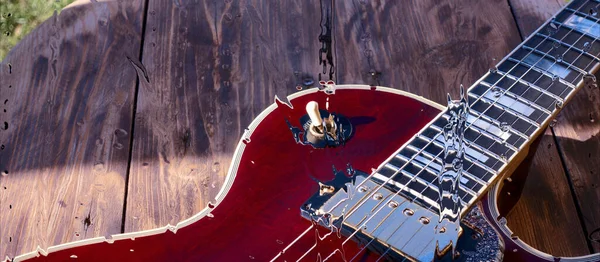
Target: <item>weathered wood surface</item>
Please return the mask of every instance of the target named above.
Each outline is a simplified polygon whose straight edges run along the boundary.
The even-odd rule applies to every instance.
[[[583,232],[586,237],[594,230],[600,228],[600,109],[598,105],[600,98],[600,89],[584,87],[563,110],[557,118],[557,123],[553,128],[558,144],[559,153],[565,164],[567,178],[572,183],[574,194],[574,202],[581,210],[580,218],[583,223]],[[522,35],[526,37],[533,32],[540,25],[557,12],[567,2],[552,0],[537,1],[523,0],[510,0]],[[554,188],[548,196],[553,194],[561,199],[571,193],[571,188],[560,185],[559,178],[551,179],[541,176],[534,180],[539,180],[541,184],[546,183]],[[588,240],[584,247],[590,252],[600,252],[600,243]],[[538,224],[528,230],[530,234],[534,230],[536,235],[548,228]],[[557,215],[561,212],[572,214],[571,210],[556,211],[556,207],[564,207],[564,205],[549,206],[550,210],[554,209],[550,214]],[[537,194],[540,201],[551,199],[531,189],[532,195]],[[540,211],[532,206],[527,206],[530,211]],[[537,237],[535,241],[550,242]],[[538,205],[539,201],[532,201],[530,205]],[[535,221],[539,216],[530,217]],[[519,221],[526,221],[525,217]],[[598,239],[597,233],[594,237]],[[559,245],[551,244],[558,247]]]
[[[521,197],[518,202],[507,216],[508,225],[519,238],[534,247],[542,251],[556,255],[567,256],[576,256],[589,254],[585,237],[578,219],[577,213],[569,187],[567,178],[564,173],[551,131],[547,129],[535,155]],[[560,236],[560,240],[557,240],[556,236]]]
[[[12,64],[13,72],[7,77],[5,63],[0,79],[0,99],[10,95],[5,119],[9,119],[9,129],[0,133],[1,142],[6,145],[0,162],[10,173],[0,178],[0,209],[10,201],[22,205],[0,213],[0,257],[31,251],[40,243],[41,247],[83,238],[149,229],[179,222],[204,208],[221,187],[237,143],[245,128],[277,95],[281,98],[319,80],[332,78],[342,84],[376,84],[405,90],[442,103],[447,92],[457,95],[459,84],[470,85],[521,41],[519,33],[537,28],[530,21],[543,21],[548,16],[543,5],[537,7],[524,0],[510,0],[517,22],[511,12],[508,1],[463,1],[459,2],[421,1],[411,3],[355,1],[336,1],[332,9],[329,1],[288,2],[266,1],[150,1],[146,10],[140,0],[132,3],[86,3],[74,18],[73,27],[60,22],[59,39],[52,40],[52,21],[48,21],[14,50],[4,62]],[[533,172],[520,202],[509,217],[509,223],[522,238],[541,250],[560,255],[579,255],[589,253],[582,228],[576,217],[575,203],[568,192],[568,179],[558,158],[564,156],[578,196],[586,196],[588,209],[586,221],[593,226],[600,216],[592,201],[600,198],[587,182],[598,178],[593,159],[581,158],[581,146],[598,153],[598,147],[589,146],[589,136],[585,143],[569,138],[578,137],[580,127],[598,131],[598,126],[582,116],[568,114],[569,104],[554,130],[559,137],[559,146],[554,146],[553,137],[547,132],[534,161]],[[45,69],[35,65],[40,53],[50,57],[52,48],[59,50],[55,68],[50,59]],[[590,111],[589,91],[574,102]],[[549,235],[539,235],[544,227],[552,227]],[[4,231],[14,235],[6,245]],[[135,94],[136,69],[139,77],[139,88]],[[75,38],[81,32],[95,32],[84,37]],[[551,243],[544,238],[565,239]],[[571,123],[580,123],[574,128],[566,129]],[[75,51],[61,51],[64,45]],[[60,72],[52,78],[53,67]],[[13,83],[11,89],[4,88],[7,83]],[[13,106],[9,101],[22,101]],[[134,142],[129,152],[131,135]],[[58,17],[67,16],[69,9]]]
[[[343,1],[336,4],[335,52],[338,82],[374,84],[399,88],[428,98],[443,104],[448,92],[456,96],[460,84],[470,85],[522,41],[509,6],[506,2],[479,1],[454,3],[440,3],[436,1],[423,1],[410,5],[390,1],[383,4],[366,1]],[[546,234],[537,233],[537,238],[531,236],[529,227],[515,227],[516,235],[524,235],[526,241],[541,250],[559,255],[580,255],[590,253],[580,246],[586,243],[578,221],[562,166],[557,155],[556,147],[543,146],[539,148],[533,163],[535,172],[529,180],[540,180],[556,186],[532,196],[537,188],[525,187],[524,200],[519,204],[520,209],[539,211],[536,217],[519,213],[511,214],[508,222],[534,219],[543,221],[534,228],[541,229],[546,225],[556,229]],[[560,241],[560,244],[548,243],[553,233],[567,236],[570,241]],[[553,211],[552,219],[542,214],[546,207],[563,207],[562,212]],[[547,200],[545,206],[535,206],[535,195]],[[542,144],[552,143],[552,135],[543,138]],[[546,162],[548,156],[553,156],[556,161]],[[552,172],[549,177],[545,172]],[[533,29],[541,25],[541,21]]]
[[[218,192],[226,176],[231,158],[243,131],[260,112],[274,101],[274,96],[284,97],[296,91],[297,82],[309,72],[311,78],[318,70],[319,1],[236,1],[193,3],[185,1],[150,1],[142,60],[151,82],[143,82],[139,89],[134,136],[125,228],[127,232],[150,229],[169,224],[173,225],[202,210]]]
[[[125,189],[136,74],[127,57],[138,57],[140,52],[143,1],[127,1],[122,3],[115,2],[77,5],[65,9],[35,30],[10,52],[1,65],[0,81],[1,117],[4,124],[0,133],[0,168],[3,172],[0,178],[0,260],[34,250],[62,243],[121,232]]]

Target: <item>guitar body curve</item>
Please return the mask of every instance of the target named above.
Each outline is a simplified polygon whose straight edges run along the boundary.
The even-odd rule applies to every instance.
[[[259,115],[245,132],[237,147],[224,186],[214,201],[198,214],[173,226],[169,225],[152,230],[114,235],[109,240],[103,237],[74,242],[52,247],[16,257],[14,261],[69,261],[74,258],[86,261],[270,261],[274,259],[278,261],[313,261],[327,258],[331,261],[377,261],[381,256],[356,242],[313,223],[301,216],[301,209],[306,201],[319,192],[319,182],[326,182],[334,179],[336,171],[361,171],[368,174],[438,115],[444,107],[423,98],[390,88],[351,85],[336,87],[335,94],[329,94],[314,88],[294,94],[289,97],[292,107],[278,100]],[[300,119],[306,116],[304,106],[312,100],[328,107],[328,111],[346,117],[352,125],[352,132],[345,144],[337,147],[315,148],[299,139],[297,131],[303,129]],[[513,241],[504,235],[499,239],[503,229],[494,226],[495,199],[488,196],[474,208],[476,212],[470,212],[465,219],[480,226],[479,230],[488,235],[486,245],[501,257],[505,241]],[[510,255],[515,261],[540,259],[524,250]]]
[[[438,114],[442,107],[425,99],[389,88],[362,86],[338,86],[335,95],[329,95],[315,88],[297,93],[289,97],[293,109],[282,103],[274,103],[255,119],[238,145],[224,186],[214,202],[197,215],[174,226],[168,226],[155,230],[115,235],[109,241],[102,237],[52,247],[46,252],[42,250],[16,257],[20,260],[29,258],[33,261],[63,261],[72,257],[89,261],[105,261],[117,258],[124,261],[269,261],[291,244],[296,241],[280,258],[284,260],[295,261],[318,242],[315,249],[303,256],[309,261],[338,250],[345,238],[333,234],[322,240],[316,240],[330,233],[324,228],[307,229],[312,226],[311,222],[301,216],[300,207],[320,189],[317,181],[328,181],[334,178],[333,169],[344,170],[349,167],[368,173],[392,154]],[[321,105],[329,104],[329,111],[338,113],[347,117],[353,125],[353,135],[343,147],[319,149],[296,142],[286,120],[293,126],[301,127],[299,120],[305,113],[304,106],[310,101],[316,101]],[[361,248],[352,240],[343,245],[344,256],[339,251],[332,257],[333,261],[342,260],[342,256],[352,258]],[[363,251],[361,261],[377,260],[378,255]]]

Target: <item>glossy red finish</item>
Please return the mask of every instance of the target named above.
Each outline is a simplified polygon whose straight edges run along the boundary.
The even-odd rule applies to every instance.
[[[394,152],[439,113],[438,109],[406,96],[377,90],[346,89],[337,91],[333,96],[320,92],[304,95],[291,100],[294,110],[282,104],[263,119],[251,135],[251,140],[241,153],[241,159],[233,185],[221,203],[212,211],[213,217],[206,217],[186,227],[179,229],[176,234],[169,231],[156,235],[116,241],[112,244],[106,243],[87,245],[60,251],[32,260],[39,261],[57,261],[70,260],[72,254],[85,261],[244,261],[252,260],[270,261],[312,224],[300,216],[300,206],[319,190],[315,179],[325,181],[333,179],[332,168],[345,169],[349,163],[356,169],[369,173]],[[287,118],[293,126],[300,127],[299,118],[303,116],[306,103],[312,100],[317,101],[323,110],[328,96],[330,112],[341,114],[350,119],[355,129],[355,134],[347,144],[338,148],[318,149],[296,143],[285,121]],[[338,249],[344,251],[335,253],[334,261],[342,260],[342,255],[349,259],[358,254],[359,246],[351,240],[342,247],[343,237],[332,234],[322,240],[318,239],[328,233],[324,228],[310,230],[282,255],[280,260],[294,261],[316,244],[316,248],[305,257],[307,261],[315,261],[320,251],[322,258]],[[375,254],[362,252],[359,256],[363,262],[378,258]]]

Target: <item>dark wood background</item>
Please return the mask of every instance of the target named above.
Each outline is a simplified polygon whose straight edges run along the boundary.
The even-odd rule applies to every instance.
[[[411,92],[442,103],[448,91],[456,97],[459,84],[470,85],[561,7],[565,2],[556,0],[374,1],[280,1],[236,0],[213,1],[171,0],[135,1],[77,2],[44,23],[13,49],[0,66],[0,99],[2,103],[0,139],[0,258],[9,257],[57,244],[99,236],[150,229],[178,222],[201,210],[218,191],[223,182],[235,147],[244,129],[277,96],[281,98],[322,79],[332,79],[341,84],[372,84],[392,87]],[[600,245],[587,237],[600,226],[600,154],[599,89],[584,89],[561,112],[556,125],[546,131],[536,155],[522,198],[508,217],[509,225],[522,239],[543,251],[558,255],[571,256],[600,252]]]

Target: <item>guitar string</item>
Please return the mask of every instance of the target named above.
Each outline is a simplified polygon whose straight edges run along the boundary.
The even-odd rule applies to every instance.
[[[581,54],[577,56],[573,61],[577,61],[578,58],[585,54],[583,53],[579,53]],[[567,48],[565,52],[564,51],[563,55],[567,53],[571,48]],[[564,62],[566,63],[564,64],[567,64],[568,68],[571,68],[571,64],[569,63]],[[535,84],[537,81],[538,80],[542,77],[541,76],[533,82]],[[588,62],[588,66],[587,66],[583,69],[586,69],[588,67],[591,62],[591,60],[589,64]],[[550,54],[546,53],[545,53],[543,57],[547,57],[545,56]],[[532,126],[533,128],[533,125],[529,125],[531,126],[526,130],[528,131]],[[582,75],[582,73],[578,73],[578,77]],[[369,247],[367,246],[373,241],[370,241],[369,244],[366,244],[368,245],[364,247],[367,248],[365,247]],[[544,41],[547,40],[548,40],[548,38],[547,36],[544,40]],[[537,117],[536,120],[537,121],[541,115]],[[575,42],[580,41],[578,40],[582,38],[580,36],[580,38]],[[384,254],[388,252],[389,250],[389,249],[385,252],[384,253]],[[565,89],[564,91],[563,89],[563,92],[567,90],[569,89]],[[533,101],[533,102],[537,101],[537,99]],[[520,77],[517,81],[521,79]],[[515,84],[517,83],[513,84],[513,87]],[[554,49],[553,47],[551,50]],[[344,245],[346,241],[347,242],[346,240],[344,243]],[[503,93],[506,94],[506,93],[507,92]],[[513,103],[514,105],[514,100]],[[430,184],[432,183],[427,183]],[[555,64],[554,62],[553,64]],[[492,87],[494,87],[493,85]],[[583,38],[583,35],[582,36]],[[562,95],[562,92],[561,93]],[[489,151],[489,148],[488,149]]]
[[[350,261],[352,261],[357,258],[358,255],[371,244],[374,240],[375,239],[371,239],[364,247],[360,249],[357,253]],[[584,70],[589,67],[592,63],[593,62],[599,63],[599,61],[592,59],[591,60],[583,69]],[[378,261],[385,256],[384,255],[388,253],[391,249],[391,247],[385,251],[377,261]],[[580,53],[573,61],[575,61],[581,57],[584,53]],[[578,77],[582,76],[583,75],[585,76],[586,75],[573,70],[570,71],[575,72],[577,72]],[[568,52],[569,48],[567,48],[565,52],[561,55],[565,55]],[[571,68],[571,64],[569,63],[564,63],[568,65],[568,68]],[[580,38],[575,41],[575,43],[579,41],[583,35]],[[535,82],[531,84],[534,84],[538,80],[542,77],[539,77]],[[538,118],[537,117],[536,121],[539,119],[539,115]],[[371,216],[373,217],[377,212]],[[429,245],[425,245],[426,248]],[[593,40],[592,43],[596,41],[594,40]],[[341,245],[345,244],[346,241]],[[553,46],[553,48],[551,50],[555,48]],[[555,64],[557,63],[553,63],[553,65]],[[528,131],[530,127],[531,128],[530,126],[528,129]],[[398,229],[397,227],[396,231]],[[549,53],[544,53],[547,54]],[[328,257],[329,258],[331,255]]]
[[[591,58],[591,60],[583,69],[582,67],[582,71],[586,69],[594,62],[598,63],[599,62]],[[580,52],[578,56],[574,59],[573,58],[573,62],[577,61],[580,57],[587,53],[588,52]],[[576,70],[571,70],[572,72],[577,73],[577,77],[574,79],[577,80],[582,74],[585,77],[586,74],[580,73]],[[567,69],[572,68],[570,67],[576,68],[575,66],[570,63],[565,62],[566,66],[567,64]],[[565,52],[561,54],[563,55],[567,54],[570,49],[571,51],[571,47],[575,47],[573,46],[569,46],[565,51]],[[583,33],[574,43],[573,45],[575,45],[575,43],[579,42],[584,35]],[[566,36],[574,30],[571,29],[564,37],[559,40],[559,41],[563,42],[562,41]],[[548,55],[549,57],[549,52],[545,52],[543,57],[538,60],[538,62],[542,59]],[[506,94],[507,91],[515,85],[518,83],[516,81],[514,84],[510,86],[504,94]],[[531,84],[535,84],[543,75],[541,75]],[[538,47],[543,42],[547,40],[550,35],[548,35],[543,41],[538,44]],[[361,249],[361,251],[365,249],[373,240],[371,240],[365,247]],[[557,62],[556,58],[555,61],[550,67],[554,66]],[[596,39],[592,38],[592,43],[596,41]],[[372,215],[371,218],[376,214],[379,210]],[[584,16],[587,18],[589,18],[588,14]],[[536,121],[538,120],[541,115],[537,117]],[[342,245],[346,243],[349,240],[346,240]],[[531,126],[526,130],[528,131],[532,126]],[[586,4],[583,4],[580,8],[584,6]],[[522,77],[517,80],[517,81],[522,79]],[[553,46],[552,49],[549,50],[551,50],[555,49]],[[494,85],[492,85],[492,88],[496,86]],[[574,84],[568,81],[566,81],[566,82],[567,82]],[[511,103],[511,107],[514,103],[514,100],[512,105]],[[369,219],[364,223],[368,222]],[[567,90],[566,88],[563,92]],[[423,171],[422,169],[419,173]],[[385,252],[386,254],[389,250]],[[381,208],[386,205],[381,205],[383,206]],[[420,192],[424,192],[424,190]],[[525,75],[527,72],[524,74]],[[360,255],[360,250],[359,253]],[[557,47],[556,49],[558,49]],[[583,78],[582,79],[583,81]],[[388,202],[389,204],[389,201]],[[356,234],[356,231],[355,232]]]
[[[541,60],[542,59],[538,60],[538,62],[541,61]],[[546,41],[548,38],[549,37],[546,37]],[[512,71],[513,70],[509,70],[508,72]],[[572,30],[569,31],[569,32],[570,33]],[[564,37],[563,36],[563,38],[564,38]],[[531,52],[530,51],[530,53],[531,53]],[[537,63],[536,62],[536,64],[537,64]],[[488,91],[489,91],[489,90],[488,89]],[[488,109],[489,109],[489,108],[488,107]],[[486,109],[486,111],[487,111],[487,110]],[[485,111],[484,110],[484,112],[485,112]]]
[[[430,188],[436,191],[438,190],[436,186],[432,185],[432,182],[428,182],[424,185],[428,187],[418,193],[422,195],[424,191],[428,188]],[[590,62],[582,68],[580,69],[586,71],[590,66],[594,62],[600,63],[600,60],[598,60],[590,59]],[[518,95],[514,94],[516,96],[526,101],[531,101],[532,103],[536,103],[536,102],[541,96],[541,95],[537,98],[532,101],[524,98]],[[584,50],[583,53],[579,52],[578,51],[579,55],[573,59],[573,62],[576,62],[579,58],[585,54]],[[567,66],[567,69],[570,69],[571,67],[576,68],[575,66],[570,63],[567,63],[563,58],[563,60]],[[538,80],[542,78],[545,75],[541,74],[540,75],[540,76],[534,80],[531,84],[536,84]],[[513,100],[513,102],[509,105],[504,105],[508,108],[510,108],[518,102],[517,100]],[[556,47],[552,46],[548,53],[547,51],[545,54],[549,55],[551,51],[555,49],[558,50],[558,47]],[[537,123],[543,115],[541,114],[537,117],[533,120]],[[561,55],[566,55],[571,48],[569,47],[565,48],[565,52]],[[525,132],[526,134],[532,127],[536,127],[533,125],[529,125]],[[579,38],[574,41],[575,43],[579,42],[584,35],[582,34]],[[499,119],[499,117],[503,115],[509,111],[504,110],[497,119],[493,119],[495,120]],[[562,94],[569,89],[564,89],[558,97],[562,97]],[[438,165],[440,164],[440,160],[438,159],[434,159],[434,163],[435,161]],[[510,90],[510,88],[518,83],[519,78],[514,84],[509,87]],[[465,170],[465,171],[469,172],[469,170],[472,166]],[[577,77],[581,76],[583,74],[579,73]],[[485,131],[489,131],[489,127],[485,129]],[[428,172],[432,173],[433,171],[424,170]],[[546,42],[546,44],[553,44],[550,42]],[[475,140],[480,137],[481,137],[481,133]],[[586,15],[585,15],[587,19],[590,16]],[[473,192],[473,188],[466,187],[472,190]],[[504,94],[508,93],[508,88],[505,93]],[[496,86],[492,86],[491,88],[498,87]],[[515,116],[515,120],[519,117]],[[489,147],[485,149],[489,151]],[[527,88],[528,91],[532,88]],[[572,71],[578,71],[576,70],[569,70]],[[548,39],[544,39],[542,42],[546,40]],[[561,46],[565,46],[562,43]],[[594,56],[591,53],[590,56]],[[595,41],[593,39],[592,43]],[[554,57],[553,59],[556,61]],[[552,65],[556,64],[556,62]],[[567,43],[562,42],[565,44]],[[422,154],[425,156],[427,155]],[[550,35],[547,36],[550,37]],[[561,40],[556,40],[559,41]],[[513,115],[515,114],[510,114]],[[421,179],[424,180],[426,179]]]
[[[307,230],[297,238],[294,242],[290,243],[290,245],[291,245],[297,241],[300,238],[307,233],[308,230]],[[507,74],[511,72],[515,67],[516,69],[516,65],[510,70],[508,70]],[[386,183],[398,173],[397,171],[393,176],[390,177]],[[543,60],[543,58],[540,58],[534,65]],[[275,259],[281,255],[283,253],[279,253],[274,259]],[[493,106],[498,100],[497,98],[496,101],[489,106]],[[431,140],[426,146],[430,144],[435,140]],[[289,246],[285,248],[284,251],[286,251],[291,246]],[[475,102],[476,102],[482,98],[480,97],[475,100]],[[489,107],[483,112],[485,113],[491,107]],[[372,177],[373,174],[368,177],[367,176],[367,180]],[[410,182],[416,178],[416,176],[412,178]],[[485,93],[489,92],[489,88],[484,94],[485,96]],[[501,79],[507,76],[505,74]],[[410,160],[414,159],[414,157],[413,156]],[[528,53],[530,54],[534,51],[532,51]],[[422,149],[418,151],[420,152],[424,149]],[[364,200],[362,204],[361,202],[361,205],[364,204]],[[544,38],[547,40],[548,38],[549,37]],[[478,117],[476,118],[478,119],[482,116]],[[377,190],[382,187],[380,186]],[[428,162],[428,166],[431,162],[431,160],[429,164]],[[370,194],[373,195],[374,192]],[[347,215],[349,216],[351,212]],[[569,32],[570,33],[572,30],[569,31]],[[472,124],[468,126],[470,127]],[[440,135],[438,133],[438,135],[436,137]],[[400,191],[403,190],[402,188]],[[309,251],[306,252],[310,252],[310,249]],[[497,84],[499,82],[498,80]],[[406,186],[407,185],[403,186],[406,187]],[[374,191],[376,191],[375,189]],[[539,44],[538,45],[539,47]],[[530,69],[531,71],[531,68]],[[439,154],[438,155],[439,157]],[[312,226],[311,227],[312,229]]]
[[[349,261],[353,261],[356,257],[358,255],[372,243],[374,239],[371,239],[365,246],[358,251],[358,253]],[[385,205],[386,204],[382,204],[380,208],[372,215],[371,214],[371,218],[367,219],[368,220],[364,222],[363,225],[365,224],[379,212]],[[580,73],[576,70],[569,70],[577,74],[577,77],[575,77],[575,81],[576,80],[583,75],[585,77],[586,74]],[[600,63],[599,61],[592,59],[591,60],[584,68],[581,69],[583,70],[587,69],[593,62],[596,62],[596,64]],[[573,62],[577,61],[580,57],[586,53],[587,52],[581,52],[574,60],[573,58]],[[568,53],[572,46],[569,46],[562,54],[563,56]],[[575,43],[579,42],[584,35],[582,34],[574,43],[573,45],[575,45]],[[562,41],[568,34],[569,33],[570,33],[574,30],[570,30],[564,37],[559,40],[559,41],[563,42]],[[571,65],[573,64],[565,62],[566,65],[567,63],[567,69],[571,68]],[[541,74],[532,84],[535,84],[542,76]],[[353,236],[349,236],[347,240],[342,243],[342,248],[343,246],[343,245]],[[556,64],[558,60],[554,59],[555,60],[550,67],[550,68]],[[598,39],[592,38],[593,39],[591,43],[589,44],[592,44]],[[516,85],[517,82],[516,82],[507,89],[507,92],[512,86]],[[545,55],[549,55],[549,52],[545,52],[544,55],[545,58],[547,56]],[[384,254],[388,252],[389,251],[391,247],[384,252]],[[547,37],[543,40],[547,40],[549,39],[547,38],[551,36],[546,36]],[[589,16],[585,14],[586,18],[589,18]],[[550,50],[554,49],[554,47],[553,46]],[[361,227],[357,227],[359,228],[359,231],[362,226],[361,224]],[[583,7],[586,4],[582,4]],[[566,81],[572,84],[574,84],[568,81]],[[541,41],[540,44],[543,42],[545,41]],[[518,79],[519,81],[522,77]],[[329,258],[333,253],[328,257]],[[424,192],[423,190],[421,193]],[[553,21],[549,22],[552,23],[552,22]],[[572,67],[575,68],[575,66]],[[524,76],[526,74],[525,72]],[[496,85],[492,86],[493,87]],[[538,118],[539,120],[539,115]],[[420,173],[422,170],[419,172]],[[397,227],[396,230],[398,229]],[[356,230],[355,233],[357,232]]]

